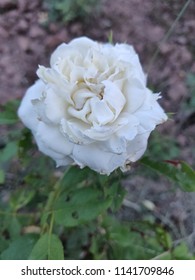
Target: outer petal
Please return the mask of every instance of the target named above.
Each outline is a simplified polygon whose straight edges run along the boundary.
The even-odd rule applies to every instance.
[[[157,94],[153,94],[148,90],[147,94],[145,98],[144,104],[135,112],[135,116],[139,119],[140,123],[141,126],[147,131],[152,131],[156,126],[157,125],[166,121],[167,120],[167,116],[164,112],[164,111],[160,106],[157,101],[157,100],[159,97],[159,95]]]
[[[112,153],[120,155],[124,153],[126,153],[127,143],[127,142],[124,137],[123,139],[121,136],[121,138],[117,137],[114,133],[107,141],[102,141],[98,143],[99,146],[101,150],[110,153]]]
[[[117,55],[118,59],[126,62],[129,64],[129,70],[133,72],[134,77],[137,77],[142,80],[145,85],[146,83],[146,75],[145,75],[141,66],[139,58],[133,47],[133,46],[126,44],[116,44],[115,48],[116,48]]]
[[[38,127],[39,122],[36,109],[32,103],[33,100],[41,98],[43,92],[45,87],[45,85],[41,80],[37,80],[34,85],[31,86],[27,91],[24,97],[18,110],[18,115],[24,124],[24,125],[30,129],[34,132],[37,130],[37,125]]]
[[[146,87],[140,81],[136,79],[134,79],[126,81],[124,89],[126,101],[125,109],[124,110],[129,113],[133,114],[135,112],[144,104],[146,96]]]
[[[45,105],[45,113],[48,119],[53,123],[58,124],[63,117],[65,117],[65,102],[60,96],[56,95],[54,91],[51,88],[47,90],[47,92],[46,97],[44,101]]]
[[[135,138],[138,133],[139,122],[137,118],[132,115],[129,115],[128,118],[128,123],[119,129],[112,135],[110,137],[107,141],[102,141],[102,144],[100,141],[100,144],[102,148],[102,150],[109,152],[112,152],[116,154],[121,154],[126,152],[128,143]]]
[[[58,127],[46,125],[45,123],[41,122],[38,127],[37,131],[35,135],[36,141],[38,145],[40,150],[45,154],[51,156],[54,160],[58,159],[62,159],[67,156],[71,154],[73,148],[73,144],[66,139],[60,132],[60,131]]]
[[[48,146],[45,145],[44,141],[43,141],[38,137],[35,134],[34,136],[40,151],[46,155],[52,158],[56,163],[57,167],[60,166],[65,166],[73,164],[74,162],[70,156],[67,156],[60,153],[58,153],[53,150]]]
[[[74,47],[80,51],[81,49],[81,53],[83,50],[85,54],[87,49],[88,50],[93,47],[93,48],[97,48],[99,44],[96,42],[92,40],[87,37],[83,36],[84,37],[80,37],[72,40],[69,44],[71,48]]]
[[[73,40],[68,44],[63,43],[56,48],[56,49],[51,56],[50,63],[52,67],[60,57],[61,58],[62,58],[76,54],[75,53],[75,51],[82,54],[86,54],[89,48],[98,45],[97,43],[90,39],[86,37],[81,37]]]
[[[59,45],[55,50],[51,56],[50,61],[51,68],[53,65],[54,67],[54,65],[58,60],[63,58],[64,57],[69,55],[72,51],[68,44],[64,43],[63,43]]]
[[[128,119],[128,123],[121,128],[116,132],[118,138],[123,138],[127,141],[129,141],[133,140],[138,133],[138,128],[140,124],[139,119],[134,116],[129,114]]]
[[[133,140],[129,141],[127,148],[127,161],[131,161],[134,162],[141,158],[141,157],[144,153],[147,147],[148,138],[150,134],[150,132],[146,132],[142,134],[138,134]]]
[[[102,174],[106,174],[109,175],[112,171],[121,166],[124,165],[125,159],[125,154],[120,155],[112,153],[105,152],[101,150],[101,147],[96,143],[92,143],[92,144],[85,146],[87,145],[75,145],[74,147],[72,156],[75,162],[82,168],[86,166]]]
[[[61,159],[57,159],[55,160],[56,162],[56,167],[64,166],[73,165],[75,164],[72,158],[68,156],[66,157],[65,157]]]

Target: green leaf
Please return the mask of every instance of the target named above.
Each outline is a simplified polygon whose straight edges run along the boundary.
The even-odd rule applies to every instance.
[[[111,209],[112,211],[116,211],[120,208],[123,201],[124,197],[127,192],[121,185],[119,182],[114,182],[111,186],[107,186],[106,191],[106,195],[108,195],[113,198],[112,201]]]
[[[8,239],[7,241],[4,236],[0,235],[0,255],[1,253],[2,252],[7,249],[7,248],[9,245]],[[1,256],[0,258],[1,260]]]
[[[18,238],[21,232],[21,225],[18,219],[16,219],[18,218],[14,216],[10,218],[8,228],[10,234],[10,238],[13,240],[17,238],[17,236]]]
[[[32,157],[30,153],[29,155],[29,152],[33,146],[32,138],[32,134],[29,129],[24,128],[22,131],[22,133],[18,146],[18,153],[20,160],[21,160],[25,163],[29,163],[27,162],[32,161]]]
[[[181,164],[181,171],[185,173],[189,179],[190,180],[195,183],[195,172],[186,162],[182,161]]]
[[[16,211],[25,206],[31,201],[35,194],[35,190],[23,189],[19,188],[21,189],[18,189],[13,192],[9,203],[11,207],[14,211]]]
[[[121,245],[120,246],[124,247],[131,246],[133,245],[135,240],[134,236],[127,227],[124,227],[120,226],[117,230],[113,231],[110,232],[110,234],[109,238],[115,242],[116,242]]]
[[[105,216],[102,225],[106,232],[105,236],[103,237],[107,239],[106,244],[107,248],[111,248],[110,255],[111,253],[111,259],[149,259],[154,257],[157,255],[161,254],[164,249],[161,245],[156,238],[155,232],[157,224],[152,225],[152,227],[147,223],[142,222],[136,223],[130,223],[117,220],[113,217]],[[142,225],[142,228],[139,226]]]
[[[187,85],[193,90],[195,90],[195,75],[192,73],[188,73],[186,79]]]
[[[10,142],[6,145],[4,149],[0,151],[0,162],[3,163],[8,161],[14,157],[17,153],[18,146],[16,141],[11,141],[13,142]]]
[[[67,229],[66,230],[66,240],[65,255],[65,259],[78,259],[82,258],[83,254],[83,248],[88,248],[89,245],[91,241],[91,238],[93,235],[97,230],[97,224],[95,223],[89,223],[86,225],[80,226],[75,228]]]
[[[175,248],[172,253],[172,259],[181,260],[188,260],[192,259],[192,256],[188,248],[185,243],[182,242],[182,243]]]
[[[32,235],[26,235],[28,236],[23,236],[16,239],[12,242],[10,244],[8,248],[2,252],[1,257],[2,260],[24,260],[28,259],[28,257],[36,241],[36,236]]]
[[[29,257],[29,260],[43,260],[47,259],[52,260],[63,260],[64,258],[63,246],[60,240],[57,235],[53,234],[45,233],[46,234],[42,235],[33,248],[31,253]]]
[[[170,234],[164,230],[164,229],[159,226],[157,227],[156,225],[156,238],[159,243],[160,244],[162,245],[164,249],[169,250],[172,246],[172,240]]]
[[[175,182],[180,186],[183,191],[191,192],[195,192],[195,173],[193,169],[186,163],[183,161],[176,162],[172,161],[162,162],[158,161],[158,162],[152,160],[146,157],[144,157],[140,162],[146,166],[164,175],[171,180]]]
[[[81,183],[87,179],[89,179],[90,176],[93,172],[87,168],[81,169],[79,167],[75,166],[70,168],[69,168],[64,175],[60,183],[60,188],[65,191],[75,188],[76,186],[81,184]]]
[[[158,260],[171,260],[172,259],[172,255],[169,249],[168,251],[166,251],[154,257],[153,259]]]
[[[5,174],[4,170],[0,169],[0,184],[3,184],[5,181]]]
[[[101,191],[97,189],[90,187],[85,188],[77,189],[73,192],[65,193],[55,202],[53,211],[55,220],[58,224],[70,227],[85,223],[95,218],[104,211],[111,205],[112,199],[111,197],[104,198]]]
[[[18,122],[17,110],[19,102],[18,100],[13,100],[15,101],[10,101],[6,104],[4,106],[0,106],[4,109],[0,112],[0,125],[14,124]]]

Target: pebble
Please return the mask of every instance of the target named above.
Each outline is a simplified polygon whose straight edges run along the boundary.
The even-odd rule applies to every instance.
[[[31,38],[35,38],[40,37],[44,35],[44,30],[37,25],[34,25],[30,28],[29,35]]]
[[[19,36],[18,38],[18,42],[19,46],[21,49],[22,50],[25,52],[29,49],[30,45],[29,39],[25,36]]]
[[[0,38],[5,38],[3,39],[8,38],[9,34],[8,33],[4,28],[0,26]]]
[[[20,33],[24,33],[28,31],[29,27],[29,26],[28,22],[24,19],[20,19],[22,20],[19,20],[17,27],[17,31]]]

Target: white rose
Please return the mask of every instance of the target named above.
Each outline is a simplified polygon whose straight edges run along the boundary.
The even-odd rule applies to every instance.
[[[50,69],[40,65],[37,72],[39,79],[35,84],[28,89],[21,103],[18,113],[24,124],[32,131],[40,151],[54,159],[59,167],[77,163],[81,168],[87,166],[101,174],[109,174],[118,167],[125,171],[129,163],[137,161],[145,152],[150,133],[159,124],[167,120],[167,116],[157,101],[159,94],[153,94],[146,86],[146,77],[140,64],[138,56],[132,46],[125,44],[101,44],[84,37],[73,40],[68,44],[62,43],[51,56]]]

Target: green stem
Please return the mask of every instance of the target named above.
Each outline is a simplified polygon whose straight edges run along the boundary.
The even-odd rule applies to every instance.
[[[64,178],[69,170],[69,168],[67,168],[62,177],[56,182],[54,186],[54,190],[51,192],[49,196],[45,207],[44,208],[41,216],[42,216],[41,222],[42,226],[42,232],[44,232],[46,227],[47,227],[47,220],[50,215],[50,225],[49,232],[52,233],[53,226],[54,220],[54,216],[52,208],[54,203],[59,196],[61,192],[61,183]]]
[[[49,232],[48,239],[48,259],[51,254],[51,237],[53,229],[54,221],[54,216],[52,212],[50,220]]]

